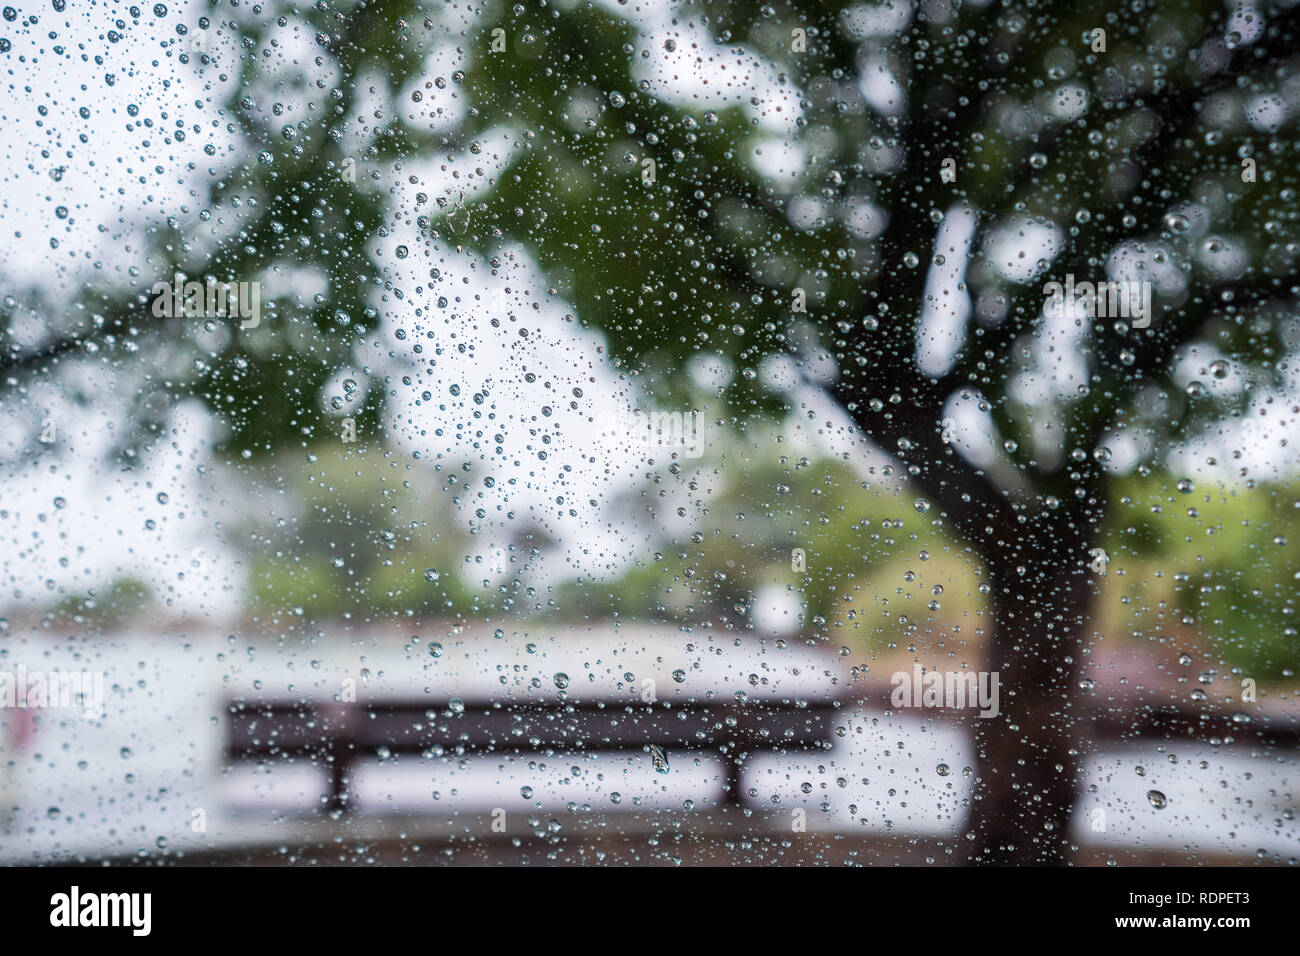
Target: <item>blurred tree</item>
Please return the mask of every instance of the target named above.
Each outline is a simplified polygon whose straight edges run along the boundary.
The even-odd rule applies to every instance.
[[[1292,541],[1300,540],[1300,488],[1294,480],[1283,483],[1251,483],[1245,488],[1205,482],[1199,487],[1188,480],[1155,474],[1144,477],[1131,476],[1117,482],[1103,541],[1110,553],[1126,555],[1123,578],[1112,573],[1107,582],[1109,597],[1121,596],[1140,613],[1117,616],[1129,618],[1128,629],[1152,638],[1187,615],[1198,623],[1203,637],[1226,664],[1243,668],[1245,674],[1262,682],[1292,678],[1300,667],[1300,642],[1297,638],[1297,581],[1300,571],[1291,563]],[[1142,616],[1141,609],[1160,611]]]
[[[472,108],[461,134],[470,143],[507,120],[517,133],[503,171],[471,204],[467,237],[484,254],[500,247],[500,233],[525,245],[583,319],[607,332],[615,361],[682,368],[697,351],[726,356],[744,371],[729,390],[738,413],[766,411],[775,399],[760,373],[766,356],[789,354],[815,384],[837,369],[830,388],[868,439],[899,458],[951,529],[981,558],[989,579],[995,632],[988,664],[1015,693],[1001,721],[973,721],[980,769],[968,832],[976,862],[1063,862],[1069,855],[1068,821],[1089,723],[1075,707],[1093,583],[1088,562],[1109,502],[1109,433],[1142,435],[1144,457],[1158,463],[1176,439],[1247,403],[1250,389],[1228,402],[1177,380],[1187,360],[1219,354],[1256,387],[1277,387],[1294,334],[1297,185],[1294,136],[1241,118],[1282,92],[1288,56],[1300,35],[1300,10],[1278,5],[1245,22],[1216,4],[1167,3],[1102,14],[1072,4],[768,5],[729,2],[680,10],[656,48],[619,16],[588,6],[488,18],[469,38],[464,86]],[[1156,305],[1148,328],[1101,317],[1051,327],[1043,281],[1150,280]],[[754,96],[730,108],[692,110],[656,92],[677,68]],[[989,463],[975,438],[952,440],[954,403],[965,397],[979,410],[997,453]],[[492,28],[546,47],[535,56],[491,54]],[[784,176],[756,158],[763,149],[795,156]],[[787,133],[764,128],[781,108],[795,112]],[[957,294],[936,280],[956,266]],[[942,354],[945,324],[956,347]]]
[[[154,605],[153,594],[147,584],[131,577],[116,578],[102,594],[93,589],[83,595],[70,595],[57,601],[52,610],[54,615],[66,619],[76,625],[88,624],[100,628],[115,628],[131,622]]]
[[[975,589],[966,555],[945,559],[955,544],[915,510],[897,474],[860,481],[850,464],[812,449],[790,448],[788,431],[779,422],[750,426],[743,443],[716,432],[701,460],[682,462],[682,487],[662,494],[666,482],[657,474],[633,495],[651,526],[661,529],[648,548],[614,579],[601,582],[577,579],[564,586],[559,606],[598,619],[615,613],[627,620],[670,620],[686,625],[706,619],[740,631],[780,632],[778,618],[793,604],[790,617],[824,640],[837,633],[859,652],[877,652],[890,642],[915,640],[942,628],[962,599],[948,598],[949,615],[939,614],[934,593],[878,598],[887,581],[896,587],[917,582],[918,567],[929,567],[932,577],[953,581],[955,575]],[[666,526],[666,513],[695,496],[707,503],[707,529],[690,533],[688,543]],[[801,567],[794,562],[794,548],[803,550]]]
[[[413,157],[466,158],[462,197],[439,195],[419,220],[434,254],[500,255],[521,244],[582,322],[602,330],[620,367],[682,370],[700,352],[728,360],[739,373],[725,391],[738,418],[770,416],[789,400],[768,373],[779,355],[840,401],[862,436],[897,457],[940,520],[983,562],[996,626],[988,664],[1011,690],[1002,721],[974,721],[979,770],[967,833],[975,862],[1063,863],[1071,849],[1067,826],[1088,731],[1075,689],[1094,587],[1087,563],[1110,501],[1109,434],[1140,435],[1144,459],[1159,463],[1173,442],[1227,413],[1224,399],[1183,387],[1179,370],[1213,353],[1261,390],[1278,385],[1294,333],[1297,168],[1292,54],[1300,35],[1300,8],[1266,1],[1245,14],[1205,0],[1138,3],[1104,14],[1070,2],[684,4],[649,34],[629,18],[653,16],[653,5],[490,3],[429,13],[404,0],[212,6],[208,51],[191,57],[220,105],[199,103],[182,124],[217,123],[229,133],[198,208],[158,226],[149,268],[236,279],[321,268],[329,279],[319,294],[278,293],[259,328],[226,335],[151,317],[149,288],[90,288],[60,319],[31,297],[7,299],[0,380],[14,386],[77,359],[113,366],[164,345],[152,384],[172,395],[198,395],[231,427],[229,447],[254,454],[310,439],[325,423],[328,376],[355,358],[384,308],[400,311],[437,292],[438,268],[416,289],[397,288],[372,241],[411,211],[389,214],[390,196],[412,187],[401,164]],[[1149,328],[1111,319],[1055,320],[1044,316],[1042,282],[1150,278],[1157,294]],[[684,103],[715,89],[728,101],[697,109]],[[670,374],[654,394],[664,404],[680,394]],[[389,389],[372,389],[364,413],[373,417]],[[677,79],[694,81],[697,92],[664,92]],[[423,97],[444,104],[429,112],[406,105]]]
[[[335,443],[319,443],[304,463],[300,454],[285,452],[259,469],[260,492],[252,497],[274,503],[268,513],[251,517],[241,531],[252,563],[250,609],[278,624],[282,615],[320,620],[348,619],[363,623],[388,618],[477,620],[500,609],[501,602],[486,586],[475,591],[467,583],[465,537],[453,515],[459,510],[454,502],[442,468],[415,468],[410,460],[381,446],[353,448]]]

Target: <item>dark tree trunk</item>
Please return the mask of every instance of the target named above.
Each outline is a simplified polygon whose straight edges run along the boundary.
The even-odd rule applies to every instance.
[[[982,865],[1014,864],[1059,865],[1068,861],[1070,850],[1068,828],[1079,782],[1080,762],[1091,728],[1092,715],[1081,712],[1079,682],[1093,594],[1089,563],[1101,510],[1102,490],[1095,470],[1055,490],[1072,495],[1049,511],[1046,496],[1022,490],[1019,504],[941,439],[940,417],[946,395],[943,384],[923,382],[905,391],[906,399],[877,413],[870,411],[870,397],[882,391],[876,380],[849,374],[835,388],[864,434],[882,448],[897,450],[909,476],[939,504],[941,518],[979,554],[990,589],[985,630],[989,648],[983,669],[999,673],[1000,713],[996,718],[970,718],[977,763],[976,789],[963,832],[963,859]]]
[[[989,649],[983,669],[999,673],[1000,715],[994,718],[970,718],[977,763],[976,789],[963,832],[963,857],[973,864],[1063,864],[1070,855],[1068,828],[1078,783],[1079,765],[1092,715],[1081,713],[1079,682],[1083,643],[1092,635],[1087,623],[1094,590],[1089,572],[1090,549],[1102,509],[1100,479],[1095,471],[1059,488],[1059,492],[1083,491],[1049,510],[1046,496],[1022,490],[1019,504],[941,439],[941,416],[947,391],[942,383],[922,381],[900,392],[906,399],[873,413],[869,398],[887,392],[879,382],[896,364],[873,366],[871,378],[847,373],[834,389],[863,432],[880,447],[897,451],[910,478],[939,503],[941,518],[979,554],[990,589],[986,635]]]
[[[996,542],[984,551],[991,588],[991,636],[985,668],[1000,675],[1000,714],[995,718],[971,718],[977,763],[976,791],[964,832],[972,864],[1063,865],[1070,857],[1069,827],[1091,715],[1079,712],[1079,683],[1092,594],[1088,563],[1089,536],[1084,525],[1065,512],[1033,527],[1000,530],[1014,540]]]

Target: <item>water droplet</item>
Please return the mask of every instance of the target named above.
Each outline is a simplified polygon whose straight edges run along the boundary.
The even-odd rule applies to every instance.
[[[669,765],[667,755],[664,749],[658,745],[652,744],[649,747],[655,772],[661,774],[667,774],[669,771]]]

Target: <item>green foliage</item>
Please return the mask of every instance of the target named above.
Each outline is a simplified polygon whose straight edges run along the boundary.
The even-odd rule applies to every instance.
[[[472,588],[467,578],[465,540],[455,516],[457,506],[440,476],[417,467],[398,453],[359,445],[356,450],[331,443],[314,447],[308,457],[284,455],[265,471],[263,482],[275,488],[268,500],[284,503],[284,509],[250,520],[246,533],[252,542],[251,605],[254,613],[329,619],[346,615],[358,619],[393,617],[449,618],[479,616],[500,609],[501,601],[484,588]]]
[[[1171,631],[1180,626],[1194,627],[1229,664],[1244,668],[1249,676],[1277,679],[1300,670],[1300,643],[1297,639],[1297,585],[1300,575],[1294,542],[1300,541],[1300,483],[1251,483],[1245,488],[1220,484],[1193,486],[1163,473],[1124,481],[1103,543],[1124,577],[1111,576],[1130,611],[1118,619],[1134,630],[1141,630],[1139,609],[1168,601],[1169,611],[1155,618],[1151,628]]]
[[[754,626],[773,590],[790,595],[807,632],[824,637],[835,634],[866,649],[944,625],[960,613],[982,605],[971,576],[975,562],[936,519],[929,502],[907,487],[887,466],[863,481],[847,461],[793,449],[781,455],[776,427],[750,430],[744,443],[713,442],[710,456],[683,469],[679,480],[708,505],[690,531],[656,541],[649,551],[611,581],[575,581],[562,589],[556,603],[572,615],[576,610],[596,619],[612,614],[631,620],[662,620],[684,625],[707,619],[739,630]],[[793,549],[804,549],[804,569],[795,568]],[[655,495],[659,484],[650,484],[643,498]]]
[[[680,370],[699,353],[725,358],[739,373],[726,392],[737,412],[770,415],[786,405],[759,372],[773,353],[840,369],[839,395],[872,434],[866,400],[894,392],[935,418],[945,397],[964,387],[982,394],[1014,466],[1041,492],[1067,500],[1075,482],[1038,448],[1045,421],[1068,452],[1126,415],[1160,441],[1223,413],[1223,401],[1189,402],[1172,376],[1174,353],[1196,340],[1267,381],[1287,348],[1287,316],[1261,307],[1260,295],[1286,294],[1300,257],[1300,227],[1289,209],[1300,184],[1296,137],[1235,118],[1277,87],[1271,59],[1286,50],[1297,19],[1284,7],[1260,11],[1269,33],[1211,56],[1204,42],[1224,29],[1227,13],[1209,0],[1164,3],[1102,15],[1070,3],[957,5],[940,12],[904,8],[895,32],[864,31],[860,8],[825,2],[688,4],[678,12],[673,40],[652,42],[627,12],[588,1],[429,10],[407,0],[351,0],[230,7],[210,0],[207,53],[189,54],[183,33],[164,47],[218,92],[160,135],[163,148],[218,121],[203,194],[159,222],[143,258],[149,272],[265,282],[268,314],[258,329],[233,330],[151,319],[147,287],[97,286],[84,291],[64,332],[96,343],[96,362],[127,361],[149,340],[163,347],[144,388],[174,397],[197,396],[229,427],[226,448],[258,455],[321,437],[330,375],[351,362],[386,308],[408,309],[435,291],[438,269],[416,290],[395,286],[377,242],[414,210],[434,257],[456,250],[495,257],[517,242],[537,261],[580,321],[605,333],[613,361],[634,370]],[[1032,226],[1054,229],[1063,241],[1051,271],[1096,277],[1117,248],[1134,242],[1181,279],[1161,284],[1157,322],[1140,336],[1096,321],[1075,351],[1090,373],[1078,388],[1027,402],[1014,384],[1035,366],[1024,339],[1042,332],[1043,262],[1016,278],[997,239]],[[977,312],[951,366],[936,383],[915,369],[928,266],[955,251],[934,248],[940,222],[961,202],[978,217],[963,284]],[[455,195],[417,197],[405,163],[468,160],[466,209]],[[731,98],[699,109],[658,91],[685,63]],[[449,88],[462,115],[427,116],[410,105]],[[864,92],[889,69],[902,87],[888,104]],[[431,54],[456,49],[456,70],[426,76]],[[1088,37],[1101,24],[1109,35],[1106,53],[1091,51]],[[1259,161],[1258,181],[1241,182],[1241,157]],[[386,393],[377,389],[363,415],[375,425]],[[939,161],[956,161],[956,183],[938,180]],[[505,134],[505,152],[484,152],[492,133]],[[667,403],[679,383],[670,375],[658,394]],[[1239,110],[1200,108],[1213,95]],[[807,294],[807,313],[792,311],[797,289]],[[794,29],[807,31],[807,50],[794,50]],[[1137,399],[1160,392],[1157,414]],[[491,50],[499,28],[507,49]]]
[[[667,536],[613,580],[569,583],[556,602],[570,613],[689,624],[710,619],[741,630],[752,622],[756,596],[769,586],[789,592],[799,602],[808,633],[837,638],[868,652],[960,626],[988,606],[982,562],[934,521],[933,511],[917,512],[918,493],[883,474],[863,483],[841,460],[815,456],[763,456],[754,449],[772,446],[762,439],[753,447],[736,445],[687,474],[709,503],[708,513],[689,534]],[[1100,544],[1110,553],[1109,575],[1099,580],[1101,631],[1118,640],[1198,635],[1229,665],[1270,682],[1293,674],[1300,663],[1296,626],[1298,566],[1292,542],[1300,540],[1300,484],[1262,483],[1240,488],[1219,484],[1191,487],[1168,472],[1118,480],[1115,509]],[[806,572],[792,571],[791,548],[806,549]]]
[[[95,589],[90,589],[86,594],[70,596],[61,599],[52,609],[55,615],[68,619],[74,623],[102,629],[119,627],[138,618],[140,614],[153,605],[153,593],[147,584],[133,577],[118,577],[101,593]]]
[[[504,172],[476,195],[469,234],[456,240],[488,255],[509,242],[523,243],[579,317],[605,331],[615,360],[634,368],[681,369],[691,354],[714,353],[743,371],[729,392],[739,410],[782,403],[753,373],[770,353],[830,354],[843,371],[920,382],[911,364],[929,259],[939,224],[955,203],[965,201],[981,221],[966,271],[966,291],[987,315],[971,330],[944,382],[980,390],[1017,468],[1058,496],[1071,482],[1042,461],[1034,436],[1042,421],[1058,418],[1061,441],[1083,443],[1123,414],[1162,440],[1226,411],[1224,401],[1188,401],[1172,379],[1171,352],[1196,339],[1276,383],[1271,361],[1285,351],[1286,317],[1246,311],[1254,299],[1212,291],[1240,274],[1256,289],[1284,292],[1299,249],[1295,218],[1278,214],[1296,195],[1295,141],[1254,133],[1192,110],[1207,86],[1191,52],[1224,17],[1217,4],[1163,4],[1140,15],[1107,15],[1110,46],[1103,56],[1084,42],[1100,18],[1071,4],[959,7],[952,16],[921,16],[896,36],[854,38],[840,5],[810,3],[778,8],[739,2],[689,11],[678,20],[700,70],[717,69],[735,48],[744,52],[751,93],[770,75],[798,106],[798,119],[776,113],[779,97],[732,108],[696,109],[655,95],[656,63],[666,55],[613,14],[587,3],[563,7],[549,20],[503,13],[470,39],[464,91],[474,109],[465,134],[478,137],[507,117],[512,141]],[[1057,229],[1065,245],[1052,271],[1096,277],[1120,243],[1138,241],[1183,275],[1180,289],[1162,278],[1154,329],[1134,338],[1097,321],[1077,350],[1093,377],[1075,392],[1027,403],[1013,386],[1033,365],[1018,338],[1041,331],[1045,260],[1017,280],[986,240],[1029,224]],[[860,93],[868,53],[912,84],[893,114],[872,108]],[[1245,56],[1235,90],[1219,76],[1210,87],[1238,97],[1267,91],[1268,74]],[[487,26],[538,37],[529,55],[489,53]],[[756,155],[779,146],[792,150],[794,168],[781,176],[764,171]],[[854,230],[854,214],[873,206],[889,223],[880,237]],[[1239,158],[1254,155],[1271,170],[1248,188],[1241,182]],[[961,172],[952,188],[938,183],[938,163],[951,156]],[[808,52],[792,53],[789,37],[795,26],[808,29]],[[1153,385],[1162,392],[1156,415],[1135,401]],[[1174,208],[1182,201],[1207,217],[1194,225]],[[791,311],[796,288],[808,292],[808,314]],[[646,158],[657,163],[653,185],[638,175]],[[1075,99],[1085,105],[1077,121],[1062,119]],[[1246,270],[1226,265],[1238,253]]]

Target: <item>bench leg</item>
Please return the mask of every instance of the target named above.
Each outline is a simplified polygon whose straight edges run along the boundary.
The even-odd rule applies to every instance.
[[[350,732],[356,721],[356,708],[349,705],[329,704],[321,708],[317,718],[330,734],[327,747],[329,782],[329,798],[326,812],[348,814],[352,808],[347,790],[350,776],[352,749],[349,742]]]
[[[329,800],[327,806],[328,812],[332,813],[336,812],[347,813],[350,805],[347,799],[348,765],[342,754],[333,753],[329,762]]]
[[[337,737],[330,742],[328,753],[329,757],[329,795],[328,812],[346,814],[351,811],[352,802],[349,798],[348,789],[351,773],[351,749],[346,741]]]
[[[723,798],[723,805],[728,806],[742,807],[744,803],[744,798],[742,792],[742,776],[745,754],[733,749],[727,757],[727,770],[726,791]]]

